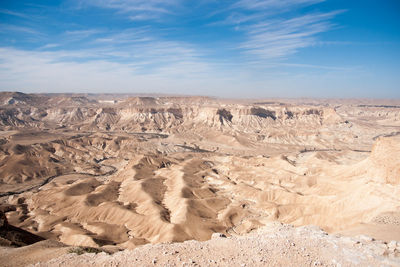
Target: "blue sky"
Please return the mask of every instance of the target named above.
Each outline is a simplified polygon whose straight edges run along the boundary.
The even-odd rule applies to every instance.
[[[87,0],[17,0],[0,0],[0,90],[15,90],[27,92],[149,93],[160,93],[206,95],[226,97],[343,97],[400,98],[400,0],[371,1],[317,0]]]

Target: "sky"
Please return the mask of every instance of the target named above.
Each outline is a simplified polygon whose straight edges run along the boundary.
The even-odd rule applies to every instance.
[[[367,0],[359,1],[335,0],[109,0],[0,0],[0,91],[94,93],[146,93],[202,95],[233,98],[302,97],[331,98],[400,98],[400,0]]]

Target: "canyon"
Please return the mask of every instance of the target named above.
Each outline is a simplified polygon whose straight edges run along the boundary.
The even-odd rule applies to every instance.
[[[198,96],[156,96],[60,94],[31,94],[4,92],[0,94],[0,205],[8,224],[47,240],[26,246],[34,246],[43,242],[55,242],[57,249],[65,254],[65,247],[89,247],[107,251],[147,249],[150,244],[207,241],[216,233],[235,239],[276,228],[293,231],[314,225],[326,234],[353,238],[362,235],[388,244],[392,241],[400,241],[400,100],[342,99],[263,99],[251,100],[223,99]],[[20,244],[5,236],[0,236],[1,254],[11,256]],[[400,247],[395,247],[391,253],[388,246],[378,255],[387,258],[389,254],[395,265],[399,263]],[[281,225],[290,225],[289,230]]]

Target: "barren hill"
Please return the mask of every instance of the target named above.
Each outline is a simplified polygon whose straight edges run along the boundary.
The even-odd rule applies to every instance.
[[[6,214],[9,224],[40,236],[72,246],[85,246],[112,249],[131,249],[148,243],[179,242],[193,239],[206,242],[216,231],[231,236],[243,235],[277,221],[295,226],[316,225],[329,233],[339,233],[345,235],[368,235],[383,241],[400,240],[400,104],[392,101],[334,101],[276,100],[238,101],[198,97],[132,97],[77,95],[27,95],[20,93],[1,93],[0,101],[0,201],[10,209]]]

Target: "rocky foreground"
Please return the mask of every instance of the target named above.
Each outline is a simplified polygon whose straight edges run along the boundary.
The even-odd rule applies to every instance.
[[[124,250],[111,255],[104,252],[98,253],[87,253],[80,255],[69,253],[46,262],[39,262],[34,266],[400,266],[400,243],[393,241],[388,243],[375,240],[367,236],[349,237],[328,234],[317,227],[307,226],[295,228],[289,225],[284,225],[277,223],[273,223],[253,233],[243,236],[237,236],[225,237],[221,234],[214,234],[212,239],[204,242],[194,241],[186,241],[182,243],[165,243],[154,245],[145,245],[132,250]]]

